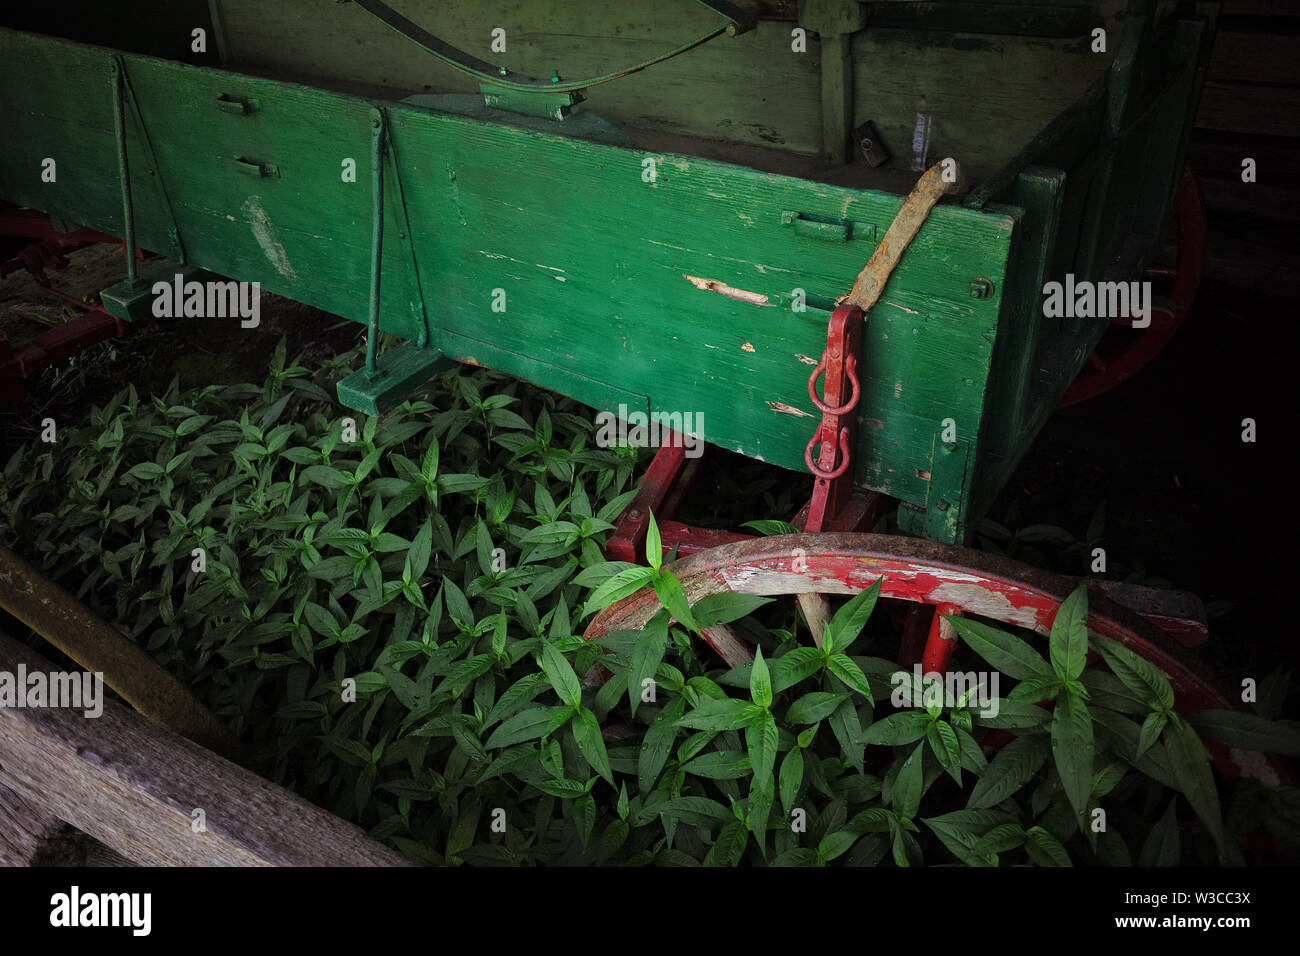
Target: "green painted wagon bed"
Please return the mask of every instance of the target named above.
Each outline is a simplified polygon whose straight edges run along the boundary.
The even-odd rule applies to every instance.
[[[435,354],[500,368],[604,410],[695,414],[702,440],[797,471],[820,416],[808,399],[808,376],[824,350],[831,309],[867,261],[921,170],[950,157],[962,166],[969,187],[933,209],[862,329],[852,484],[896,498],[902,531],[940,541],[962,542],[1108,326],[1109,318],[1044,318],[1042,287],[1047,280],[1137,279],[1161,251],[1214,19],[1214,4],[1085,5],[846,3],[753,6],[724,14],[689,2],[672,7],[486,3],[454,9],[409,2],[401,10],[447,44],[519,71],[484,79],[453,67],[354,4],[222,2],[207,27],[228,59],[221,70],[189,66],[190,31],[175,36],[176,60],[151,59],[19,32],[0,33],[6,147],[0,153],[0,197],[115,236],[125,234],[123,166],[136,245],[322,308],[402,337],[413,346],[392,355],[393,375],[431,373]],[[637,73],[570,92],[577,76],[605,76],[716,34],[716,38]],[[401,398],[400,387],[377,382],[344,394],[358,407]],[[854,131],[870,121],[879,137],[873,148],[871,166]],[[145,287],[133,303],[147,314],[154,295]]]
[[[814,634],[826,604],[813,591],[855,592],[880,575],[911,584],[889,596],[920,606],[908,647],[941,671],[954,644],[940,614],[967,611],[1045,632],[1068,583],[980,558],[960,547],[1056,405],[1119,381],[1159,349],[1188,307],[1199,275],[1198,207],[1182,161],[1219,9],[1216,2],[854,2],[846,0],[608,5],[492,0],[471,4],[217,0],[182,7],[195,22],[158,41],[175,52],[162,59],[15,29],[0,30],[1,200],[48,214],[59,230],[94,229],[182,263],[186,278],[229,277],[370,325],[368,365],[339,384],[343,404],[377,414],[456,361],[494,367],[622,417],[689,421],[697,439],[797,472],[812,466],[819,489],[795,525],[839,536],[764,545],[661,520],[663,550],[725,549],[689,559],[699,587],[801,594]],[[1194,643],[1205,629],[1152,596],[1109,589],[1142,618],[1098,597],[1093,624],[1175,670],[1182,707],[1227,706],[1170,644],[1168,630]],[[849,293],[927,168],[951,193],[929,211],[868,309],[856,311]],[[632,560],[643,550],[650,510],[670,519],[684,458],[681,446],[662,449],[610,542],[610,554]],[[154,278],[134,276],[104,295],[108,311],[131,321],[153,311]],[[911,542],[864,536],[889,509]],[[710,639],[734,663],[748,654],[723,628]],[[1119,355],[1094,352],[1112,324],[1124,325]],[[1122,302],[1131,282],[1149,282],[1158,297]],[[639,614],[634,602],[607,613],[595,630]],[[219,68],[192,63],[208,42],[221,56]],[[405,343],[376,356],[379,329]]]

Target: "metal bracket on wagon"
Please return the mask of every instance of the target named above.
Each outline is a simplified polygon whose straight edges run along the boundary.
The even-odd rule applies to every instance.
[[[374,370],[364,367],[341,379],[336,386],[338,400],[345,406],[369,415],[377,415],[401,403],[417,388],[436,375],[451,369],[457,364],[437,349],[421,349],[408,341],[379,356]]]

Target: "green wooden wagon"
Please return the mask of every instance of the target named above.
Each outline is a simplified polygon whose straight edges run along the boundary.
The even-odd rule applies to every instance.
[[[239,280],[370,326],[368,363],[338,386],[342,404],[376,415],[455,362],[492,366],[626,419],[688,421],[695,438],[797,472],[813,464],[820,494],[795,522],[806,531],[867,532],[888,509],[911,540],[864,535],[758,544],[661,520],[664,550],[733,549],[688,559],[699,588],[802,593],[810,620],[819,614],[813,591],[857,591],[887,567],[893,580],[928,581],[892,595],[925,607],[915,651],[941,670],[953,643],[932,608],[981,614],[1044,631],[1070,582],[978,558],[960,547],[1056,406],[1122,379],[1160,347],[1190,303],[1199,270],[1197,202],[1182,165],[1218,10],[1217,2],[908,0],[578,5],[539,0],[466,4],[219,0],[175,5],[153,30],[136,25],[104,46],[68,40],[66,23],[0,29],[0,100],[6,137],[0,152],[0,200],[49,215],[57,238],[89,228],[171,259],[158,275],[135,274],[102,297],[115,321],[148,318],[160,296],[154,282]],[[1182,707],[1227,706],[1150,621],[1184,619],[1151,596],[1110,591],[1145,617],[1097,596],[1093,624],[1176,670]],[[937,170],[950,194],[931,209],[865,315],[842,304],[926,169]],[[612,554],[639,554],[650,510],[669,518],[681,446],[661,453],[610,544]],[[712,638],[729,661],[748,653],[720,631]],[[378,330],[404,343],[377,355]],[[227,313],[231,336],[259,334]],[[1093,354],[1109,329],[1120,350]],[[597,623],[637,618],[630,604]],[[792,554],[822,556],[799,568]]]

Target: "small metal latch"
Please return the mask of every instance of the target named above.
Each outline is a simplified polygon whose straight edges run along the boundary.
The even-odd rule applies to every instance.
[[[241,157],[235,157],[234,161],[240,172],[255,178],[279,178],[280,174],[278,166],[274,163],[251,160]]]
[[[876,225],[866,222],[825,220],[811,215],[787,210],[782,212],[782,224],[793,226],[797,235],[835,242],[846,242],[852,240],[876,241]]]
[[[216,104],[219,110],[235,115],[246,115],[258,111],[260,107],[260,100],[253,98],[241,97],[223,93],[217,97]]]

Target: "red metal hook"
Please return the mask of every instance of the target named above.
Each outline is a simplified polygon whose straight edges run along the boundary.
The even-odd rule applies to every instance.
[[[826,404],[817,397],[816,390],[816,382],[827,366],[827,352],[824,351],[821,359],[814,369],[809,381],[808,389],[810,397],[815,406],[826,414],[835,415],[841,415],[853,410],[858,404],[860,397],[860,389],[856,371],[857,359],[856,355],[850,354],[845,363],[845,372],[851,384],[851,397],[843,406],[835,407]]]
[[[846,426],[839,430],[839,463],[834,470],[828,471],[824,470],[813,460],[812,455],[813,448],[820,445],[823,440],[823,431],[819,428],[805,449],[805,464],[814,475],[820,478],[829,480],[840,477],[849,468],[850,460],[848,445],[849,430]]]

